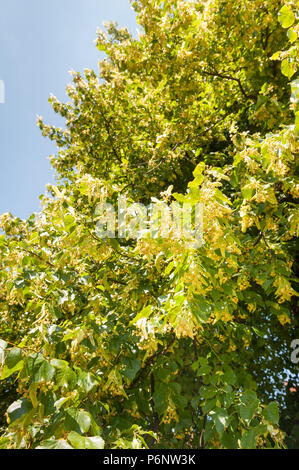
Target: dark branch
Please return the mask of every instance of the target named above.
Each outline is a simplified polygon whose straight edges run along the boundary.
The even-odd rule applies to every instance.
[[[239,88],[241,92],[246,99],[253,98],[253,96],[247,94],[245,91],[239,78],[233,77],[229,75],[222,74],[215,71],[211,71],[202,70],[201,72],[205,75],[213,76],[213,77],[226,79],[227,80],[232,80],[238,83]]]
[[[140,370],[136,377],[135,378],[131,383],[128,388],[129,390],[133,388],[140,380],[142,378],[147,376],[149,372],[148,370],[150,366],[154,363],[155,359],[166,354],[169,349],[174,342],[176,337],[174,334],[173,336],[169,342],[163,350],[157,351],[151,356],[147,359],[144,365]]]

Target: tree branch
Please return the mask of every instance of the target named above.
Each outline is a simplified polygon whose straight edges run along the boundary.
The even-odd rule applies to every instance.
[[[202,70],[201,72],[205,75],[213,76],[213,77],[226,79],[227,80],[232,80],[238,83],[239,88],[241,92],[246,99],[253,98],[253,96],[247,94],[245,91],[239,78],[233,77],[229,75],[222,74],[215,71],[211,72],[210,71]]]
[[[176,336],[174,334],[172,338],[163,350],[157,351],[151,356],[147,359],[144,365],[140,370],[136,377],[135,378],[131,383],[128,388],[129,390],[133,388],[138,383],[140,379],[144,376],[146,377],[148,374],[148,369],[153,363],[155,359],[166,354],[169,349],[175,340]]]
[[[111,132],[110,122],[106,117],[103,111],[100,108],[100,113],[104,121],[105,126],[111,145],[112,150],[116,158],[119,162],[120,163],[122,163],[122,161],[117,152],[114,146],[112,137]]]
[[[206,424],[207,419],[206,415],[204,415],[203,420],[203,426],[200,436],[200,440],[199,444],[200,448],[204,449],[204,436]]]
[[[153,430],[156,434],[158,432],[159,424],[159,419],[157,411],[156,412],[155,407],[153,397],[155,390],[155,384],[154,375],[152,372],[150,377],[151,385],[151,391],[150,404],[152,409],[154,420],[153,426]]]

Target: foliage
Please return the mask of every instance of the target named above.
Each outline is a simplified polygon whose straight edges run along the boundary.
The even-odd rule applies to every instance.
[[[2,312],[0,350],[1,376],[7,410],[0,446],[15,448],[205,448],[232,448],[285,447],[284,434],[279,427],[279,410],[284,406],[283,383],[287,368],[296,375],[296,367],[290,361],[289,342],[298,335],[298,312],[296,308],[296,238],[298,234],[298,177],[296,167],[298,124],[298,82],[295,78],[298,54],[297,3],[266,0],[198,0],[139,0],[133,2],[142,31],[137,39],[113,23],[98,33],[97,47],[107,55],[100,65],[100,76],[88,69],[84,77],[73,71],[73,82],[67,89],[71,101],[64,104],[51,95],[52,108],[65,119],[65,130],[38,122],[43,134],[57,143],[59,153],[51,159],[60,180],[42,198],[43,211],[23,221],[9,214],[2,214],[0,297]],[[100,239],[96,236],[96,207],[100,200],[115,204],[120,193],[135,202],[149,203],[153,199],[204,204],[204,245],[195,248],[176,238]]]

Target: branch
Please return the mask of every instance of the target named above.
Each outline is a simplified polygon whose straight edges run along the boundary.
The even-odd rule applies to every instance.
[[[261,230],[257,239],[253,245],[253,247],[257,245],[260,241],[262,238],[265,244],[268,249],[268,250],[271,254],[272,255],[273,255],[273,251],[269,245],[262,230]]]
[[[266,51],[266,50],[268,43],[269,37],[271,36],[272,32],[273,31],[269,31],[269,25],[267,25],[265,32],[265,38],[263,42],[263,38],[261,38],[262,46],[264,51]]]
[[[206,424],[207,419],[206,415],[204,415],[203,422],[203,426],[200,436],[200,440],[199,444],[200,448],[204,449],[204,436]]]
[[[193,341],[194,357],[195,363],[198,359],[198,354],[196,340],[194,337]]]
[[[149,366],[151,366],[156,358],[165,355],[173,343],[175,341],[176,337],[174,334],[172,338],[163,350],[157,351],[151,356],[147,359],[144,365],[140,370],[136,377],[135,378],[131,383],[128,388],[129,390],[133,388],[139,381],[143,376],[143,375],[147,376],[148,374],[147,370]]]
[[[241,92],[246,99],[252,98],[252,96],[247,94],[245,91],[239,78],[233,77],[229,75],[222,74],[215,71],[214,72],[210,72],[205,70],[201,70],[204,75],[214,76],[212,77],[222,78],[228,80],[232,80],[238,83],[239,88]]]
[[[108,135],[111,145],[112,150],[116,158],[119,162],[120,163],[122,163],[122,161],[117,152],[114,146],[113,141],[111,134],[111,132],[110,121],[108,120],[107,119],[103,111],[100,108],[100,112],[105,124],[106,132],[107,130]]]
[[[51,267],[54,268],[54,263],[53,265],[50,261],[46,260],[40,255],[39,254],[27,249],[23,247],[21,247],[21,249],[32,256],[34,256],[36,257],[41,261],[47,264]]]
[[[153,413],[154,421],[153,427],[153,431],[156,433],[158,432],[159,422],[158,414],[155,409],[153,397],[155,390],[155,384],[154,375],[152,372],[150,377],[151,383],[151,393],[150,402]]]
[[[227,117],[231,114],[233,113],[229,112],[223,116],[209,127],[203,130],[199,135],[203,135],[210,131],[211,130],[219,124]],[[191,141],[193,137],[194,136],[188,136],[186,139],[178,142],[171,148],[171,151],[175,151],[178,146]],[[200,127],[199,127],[195,129],[194,132],[200,129]],[[198,134],[197,135],[198,137]]]

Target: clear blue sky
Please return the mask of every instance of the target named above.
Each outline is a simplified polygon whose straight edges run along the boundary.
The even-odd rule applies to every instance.
[[[46,183],[55,181],[54,172],[47,157],[56,152],[54,144],[42,136],[36,124],[36,115],[41,115],[46,123],[62,126],[63,122],[53,111],[47,100],[51,92],[62,101],[67,100],[65,93],[66,86],[71,80],[68,70],[83,71],[84,67],[98,70],[98,60],[103,57],[96,48],[93,41],[96,37],[96,30],[98,26],[102,27],[103,21],[117,21],[120,26],[126,26],[135,35],[137,26],[134,13],[128,0],[2,0],[0,12],[0,78],[5,84],[5,103],[0,105],[0,213],[10,212],[19,217],[23,218],[40,209],[38,196],[44,192]]]

